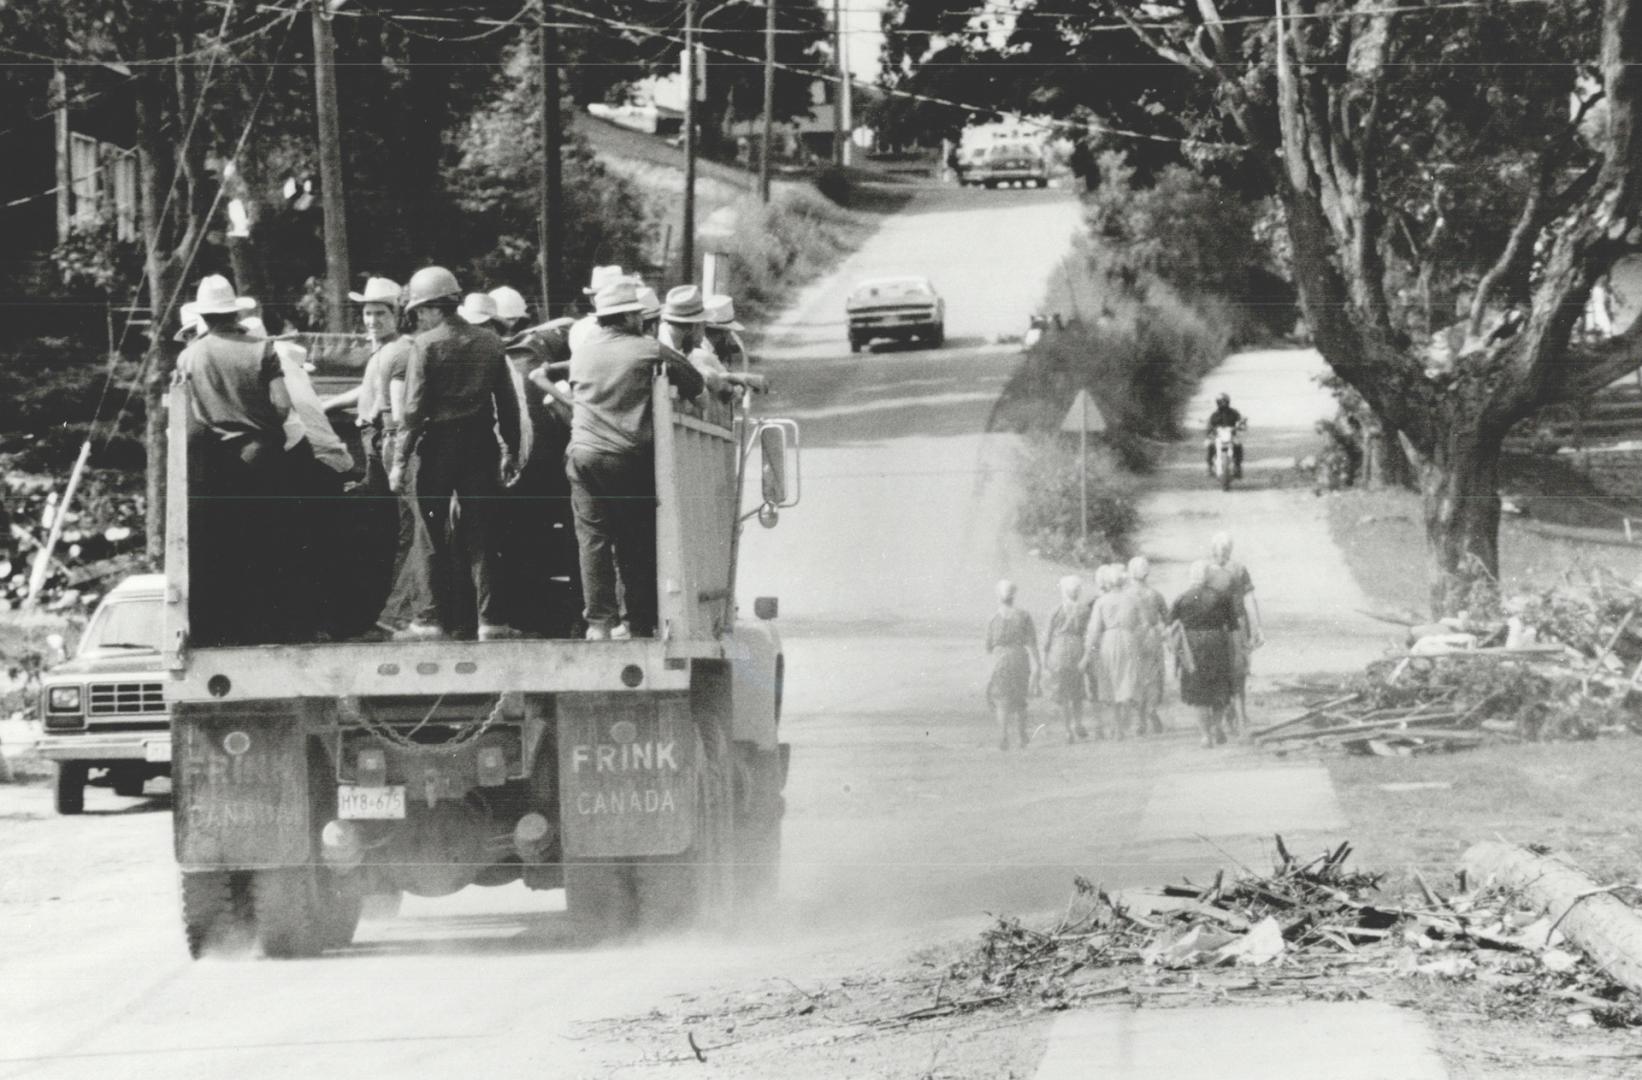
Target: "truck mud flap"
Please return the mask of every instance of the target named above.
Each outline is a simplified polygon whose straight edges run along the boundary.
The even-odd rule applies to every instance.
[[[220,710],[196,709],[179,705],[173,718],[174,826],[178,861],[187,870],[219,867],[244,869],[295,865],[309,862],[312,852],[306,743],[301,719],[285,708]]]
[[[637,696],[629,694],[566,694],[557,698],[561,822],[565,855],[570,858],[664,856],[685,852],[693,842],[698,797],[697,776],[700,747],[687,696]]]

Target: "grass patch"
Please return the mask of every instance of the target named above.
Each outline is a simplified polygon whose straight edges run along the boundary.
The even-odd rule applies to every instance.
[[[1418,493],[1397,490],[1339,492],[1329,496],[1328,515],[1331,536],[1342,551],[1359,587],[1379,605],[1424,616],[1429,608],[1421,502]],[[1502,523],[1500,540],[1501,584],[1504,594],[1536,592],[1607,568],[1627,579],[1635,573],[1635,555],[1627,549],[1541,535],[1509,518]]]
[[[761,321],[781,305],[796,289],[831,269],[875,231],[882,216],[841,207],[804,185],[786,185],[776,191],[768,205],[751,196],[734,203],[734,229],[724,244],[727,265],[717,288],[735,297],[739,313]],[[888,204],[892,209],[905,201],[905,196]]]
[[[1470,843],[1497,837],[1520,844],[1543,843],[1562,853],[1598,878],[1634,879],[1639,864],[1634,838],[1642,828],[1642,803],[1621,796],[1642,786],[1642,739],[1611,738],[1588,741],[1488,746],[1469,751],[1409,758],[1329,757],[1326,761],[1358,848],[1357,864],[1385,870],[1401,881],[1410,866],[1446,879]],[[1441,785],[1407,790],[1385,790],[1384,784]]]

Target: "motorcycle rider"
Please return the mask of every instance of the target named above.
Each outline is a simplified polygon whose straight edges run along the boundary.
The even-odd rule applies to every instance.
[[[1245,421],[1241,413],[1232,407],[1229,394],[1221,393],[1216,400],[1216,409],[1209,419],[1207,425],[1206,458],[1209,475],[1213,477],[1215,469],[1215,432],[1218,427],[1230,427],[1233,432],[1233,455],[1234,477],[1240,479],[1242,475],[1243,445],[1238,433]]]

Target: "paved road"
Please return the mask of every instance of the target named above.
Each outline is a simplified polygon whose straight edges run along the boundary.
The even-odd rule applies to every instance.
[[[767,409],[804,423],[803,502],[772,531],[748,535],[743,596],[780,595],[789,645],[787,736],[795,745],[782,895],[770,929],[733,944],[703,939],[591,952],[578,949],[556,911],[558,894],[474,890],[448,901],[408,902],[402,919],[366,925],[353,950],[316,961],[186,960],[176,925],[167,812],[160,801],[120,800],[96,790],[86,817],[54,819],[44,789],[0,789],[0,1077],[217,1077],[494,1075],[597,1076],[652,1052],[588,1021],[637,1014],[705,988],[740,985],[777,971],[796,979],[864,965],[978,924],[985,912],[1059,907],[1076,872],[1115,886],[1150,883],[1218,861],[1177,807],[1183,791],[1215,791],[1231,805],[1208,828],[1242,845],[1280,822],[1258,812],[1275,800],[1298,825],[1337,825],[1332,796],[1318,771],[1198,750],[1181,717],[1163,740],[1068,747],[1046,736],[1026,754],[999,755],[981,699],[980,635],[998,576],[1015,576],[1032,611],[1049,609],[1059,568],[1031,560],[1009,536],[1014,440],[983,434],[988,409],[1018,358],[1014,347],[991,344],[996,335],[1019,332],[1079,216],[1065,193],[929,190],[834,275],[805,294],[775,330],[768,369],[778,388]],[[949,300],[949,348],[849,356],[842,331],[842,293],[856,277],[892,269],[927,272]],[[769,1061],[739,1075],[782,1075]],[[1157,543],[1189,542],[1178,528]]]

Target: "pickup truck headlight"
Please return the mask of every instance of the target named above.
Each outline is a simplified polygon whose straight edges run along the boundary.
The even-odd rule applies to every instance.
[[[82,694],[81,687],[74,685],[50,687],[47,691],[47,711],[54,713],[79,713],[82,708]]]

